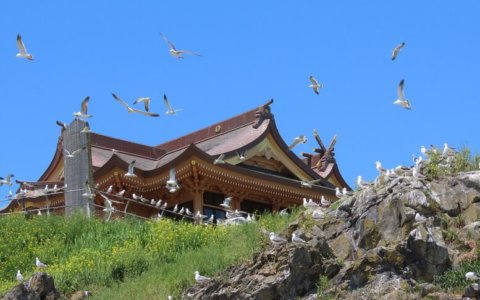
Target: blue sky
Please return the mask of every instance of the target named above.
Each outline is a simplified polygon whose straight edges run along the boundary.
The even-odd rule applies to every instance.
[[[2,144],[0,166],[0,177],[13,172],[18,180],[37,180],[52,160],[60,130],[55,121],[70,122],[85,96],[90,95],[91,128],[96,132],[150,145],[155,145],[257,107],[272,97],[275,101],[272,107],[280,133],[288,144],[298,134],[308,135],[309,142],[294,149],[295,153],[310,152],[316,145],[311,132],[316,128],[326,144],[337,133],[336,157],[345,178],[353,187],[357,174],[371,180],[377,175],[373,164],[377,159],[387,168],[410,163],[412,154],[419,154],[420,146],[433,144],[441,147],[445,141],[455,147],[469,146],[475,154],[480,151],[478,132],[479,97],[477,92],[480,66],[480,2],[472,0],[458,1],[222,1],[27,1],[2,1],[0,5],[0,79]],[[157,119],[128,114],[110,95],[113,91],[130,103],[138,96],[152,96],[152,111],[164,113],[162,97],[165,92],[174,107],[184,109],[176,116],[163,115]],[[163,32],[177,48],[200,52],[202,57],[188,56],[182,60],[172,58],[158,32]],[[405,94],[414,109],[408,111],[391,104],[396,98],[396,87],[401,79],[405,79]],[[28,50],[36,61],[18,60],[15,40],[19,32],[22,36]],[[317,96],[308,88],[310,75],[314,75],[325,86]],[[407,44],[394,62],[390,60],[391,51],[400,41]],[[0,187],[0,199],[8,193],[8,187]]]

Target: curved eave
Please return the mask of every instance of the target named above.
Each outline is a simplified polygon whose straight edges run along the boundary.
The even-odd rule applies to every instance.
[[[180,154],[171,159],[164,162],[159,166],[151,170],[143,170],[139,168],[134,169],[135,174],[144,178],[152,177],[161,173],[169,169],[171,165],[174,165],[186,160],[188,158],[192,156],[196,156],[207,161],[213,162],[214,158],[203,151],[194,144],[190,144],[187,148],[183,150]],[[126,171],[128,169],[129,163],[124,160],[115,154],[103,165],[103,166],[94,171],[94,177],[98,178],[106,174],[115,167],[120,168]]]
[[[37,181],[48,181],[48,179],[53,173],[57,168],[60,163],[62,162],[63,156],[62,145],[60,139],[57,142],[57,144],[53,159],[52,160],[49,165],[45,171],[40,177]]]
[[[275,123],[274,120],[272,120],[269,127],[273,138],[279,146],[284,152],[288,157],[290,159],[304,172],[310,176],[312,180],[323,179],[319,174],[314,171],[303,162],[293,151],[289,150],[287,145],[280,135]],[[320,182],[326,187],[333,188],[333,185],[325,179]]]

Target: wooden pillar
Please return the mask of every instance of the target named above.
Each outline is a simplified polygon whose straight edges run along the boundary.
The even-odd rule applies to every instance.
[[[203,192],[199,191],[195,191],[195,192],[193,195],[193,213],[197,214],[197,211],[200,211],[200,213],[203,213]]]

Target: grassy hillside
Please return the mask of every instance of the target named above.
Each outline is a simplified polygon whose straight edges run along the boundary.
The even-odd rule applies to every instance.
[[[166,219],[159,221],[119,220],[105,223],[97,219],[87,219],[79,215],[68,218],[57,216],[36,216],[30,220],[21,215],[0,217],[0,294],[16,284],[15,278],[16,270],[20,270],[26,278],[38,270],[35,266],[35,256],[48,265],[47,272],[54,277],[56,285],[62,293],[68,294],[77,290],[86,289],[92,290],[97,299],[166,299],[167,295],[178,295],[182,289],[194,281],[193,272],[197,270],[208,276],[215,274],[233,263],[250,258],[252,253],[260,247],[266,239],[259,228],[276,231],[284,228],[295,216],[284,217],[269,215],[262,216],[258,222],[244,225],[227,227],[199,226],[184,222],[176,222]]]

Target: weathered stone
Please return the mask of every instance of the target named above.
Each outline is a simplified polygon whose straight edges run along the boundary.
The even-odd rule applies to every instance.
[[[466,287],[463,297],[468,297],[474,299],[480,299],[480,288],[478,283],[473,283]]]
[[[3,300],[41,300],[40,296],[36,293],[32,291],[25,288],[24,284],[19,284],[10,290],[2,299]]]

